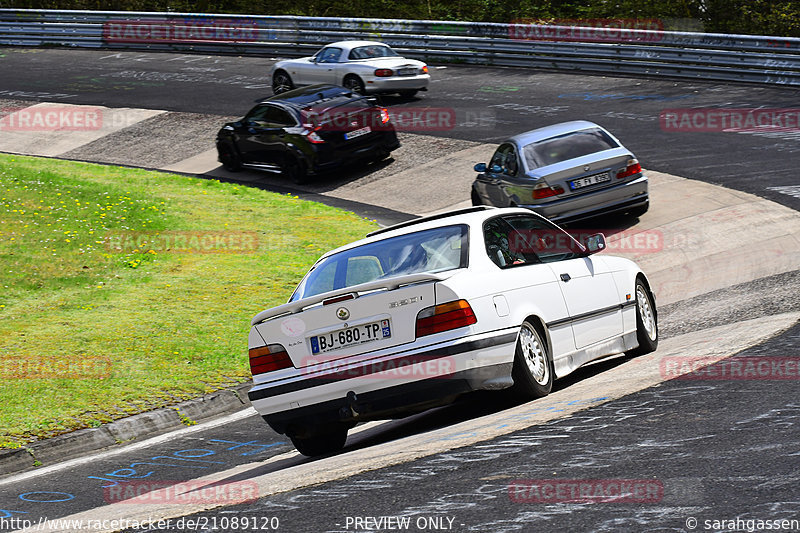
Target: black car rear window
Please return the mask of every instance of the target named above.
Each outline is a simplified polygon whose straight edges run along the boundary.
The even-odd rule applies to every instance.
[[[618,143],[599,127],[572,132],[533,143],[524,146],[522,152],[529,169],[543,167],[594,153],[619,147]]]

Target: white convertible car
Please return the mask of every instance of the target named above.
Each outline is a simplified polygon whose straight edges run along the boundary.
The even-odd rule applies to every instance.
[[[341,41],[326,46],[312,57],[280,61],[273,66],[271,73],[273,92],[277,94],[290,90],[296,87],[321,83],[339,85],[358,93],[365,94],[381,92],[396,92],[406,96],[412,96],[421,90],[426,90],[430,79],[427,65],[420,61],[403,58],[388,46],[380,42],[368,41]]]
[[[363,421],[399,417],[449,403],[464,392],[511,388],[520,398],[533,399],[549,394],[554,379],[563,377],[589,361],[620,353],[635,355],[655,350],[658,343],[657,315],[652,290],[644,273],[630,260],[597,253],[606,247],[603,234],[592,235],[583,246],[547,219],[526,209],[481,206],[428,217],[373,232],[367,238],[324,254],[301,281],[288,303],[256,314],[249,335],[249,358],[255,386],[248,392],[252,404],[274,430],[289,436],[298,450],[305,455],[317,455],[342,449],[349,429]]]

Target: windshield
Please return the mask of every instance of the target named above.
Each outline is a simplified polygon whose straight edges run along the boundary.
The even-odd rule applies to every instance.
[[[362,46],[352,49],[349,54],[348,59],[353,60],[370,59],[384,57],[397,57],[398,55],[396,52],[387,46],[383,45],[369,45],[367,46]]]
[[[523,149],[524,158],[529,169],[533,169],[546,166],[598,152],[615,148],[619,146],[606,132],[598,128],[589,129],[573,132],[526,145]]]
[[[382,279],[417,273],[433,273],[467,267],[467,225],[456,225],[431,229],[390,238],[343,251],[323,259],[307,274],[289,301],[294,301],[334,290]]]

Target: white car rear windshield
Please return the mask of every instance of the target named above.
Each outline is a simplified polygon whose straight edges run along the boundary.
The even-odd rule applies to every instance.
[[[289,301],[294,301],[330,291],[348,287],[381,279],[416,273],[434,273],[467,267],[468,229],[466,225],[456,225],[426,230],[389,238],[340,252],[326,258],[320,262],[307,274]]]
[[[523,149],[523,154],[529,169],[539,168],[564,161],[615,148],[620,145],[603,130],[598,128],[592,128],[584,130],[572,132],[526,145]]]
[[[353,60],[359,60],[386,57],[398,57],[398,54],[393,50],[387,46],[375,45],[370,45],[364,46],[357,47],[351,50],[348,56],[348,59]]]

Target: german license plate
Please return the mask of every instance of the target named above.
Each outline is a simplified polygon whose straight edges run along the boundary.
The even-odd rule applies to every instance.
[[[416,74],[416,69],[414,68],[400,68],[402,69],[398,69],[398,75],[403,76],[412,76]]]
[[[610,181],[610,176],[608,172],[602,173],[590,176],[571,181],[569,183],[571,190],[574,190],[597,184]]]
[[[352,346],[376,341],[386,339],[391,337],[391,328],[389,319],[379,321],[346,328],[323,335],[309,337],[311,351],[314,355],[342,349]]]
[[[370,132],[372,129],[368,126],[362,128],[345,133],[344,136],[347,140],[364,135]]]

